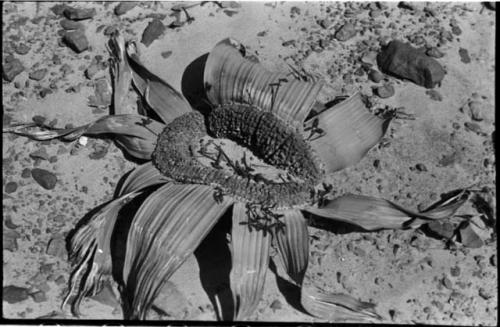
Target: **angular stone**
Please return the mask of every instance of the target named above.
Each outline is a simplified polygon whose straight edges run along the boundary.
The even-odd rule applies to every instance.
[[[84,51],[89,48],[89,43],[87,38],[82,30],[78,30],[74,31],[66,32],[63,37],[64,42],[73,50],[78,53],[80,53]]]
[[[38,303],[47,301],[47,297],[45,292],[43,291],[38,291],[29,295],[33,296],[32,297],[35,303]]]
[[[77,30],[81,29],[82,30],[85,28],[83,24],[79,22],[76,22],[72,20],[66,19],[62,19],[60,22],[61,27],[65,30]]]
[[[24,67],[19,59],[15,58],[14,59],[10,61],[5,63],[3,66],[3,76],[6,81],[10,82],[19,74],[24,71]]]
[[[433,88],[443,80],[445,73],[443,67],[434,59],[428,56],[422,51],[412,47],[411,45],[397,40],[391,42],[377,55],[377,63],[382,72],[412,81],[417,84],[429,88]]]
[[[471,101],[469,104],[469,113],[471,118],[476,121],[481,121],[483,120],[483,116],[481,110],[481,103],[477,101]]]
[[[36,81],[40,81],[41,80],[47,75],[48,71],[46,68],[42,68],[44,69],[39,69],[34,71],[29,74],[29,78]]]
[[[480,248],[484,243],[483,241],[476,233],[472,228],[470,224],[467,223],[467,224],[460,229],[460,239],[462,244],[467,247],[472,248]]]
[[[467,49],[461,48],[459,50],[459,55],[461,59],[461,62],[466,63],[466,64],[471,62],[471,58],[470,57]]]
[[[16,45],[14,49],[17,54],[24,55],[28,53],[29,52],[31,48],[27,45],[24,43],[19,43],[21,44]]]
[[[433,221],[427,224],[428,229],[439,236],[443,237],[443,238],[447,239],[451,238],[454,234],[454,228],[452,224],[448,222]]]
[[[379,83],[384,77],[382,73],[381,73],[377,70],[371,69],[368,75],[368,76],[370,80],[376,83]]]
[[[351,23],[345,23],[335,34],[335,38],[340,41],[343,42],[348,40],[355,36],[357,32],[354,25]]]
[[[57,236],[49,240],[46,252],[49,255],[55,256],[60,258],[63,259],[67,259],[66,242],[63,236]]]
[[[154,20],[150,22],[144,31],[141,40],[142,43],[148,47],[150,45],[163,34],[166,28],[166,26],[158,19],[154,19]]]
[[[17,190],[18,186],[19,185],[15,182],[8,182],[5,186],[5,188],[4,189],[7,194],[13,193]]]
[[[132,9],[137,6],[138,2],[128,1],[126,2],[120,2],[114,9],[114,11],[115,15],[120,16],[124,14]]]
[[[69,19],[74,20],[83,20],[92,18],[96,13],[96,9],[94,8],[86,8],[66,7],[63,12],[65,16]]]
[[[48,190],[50,190],[54,188],[56,184],[57,180],[57,177],[52,173],[46,170],[38,168],[35,168],[31,170],[31,174],[33,178],[39,185]]]
[[[395,90],[393,86],[390,84],[385,84],[381,86],[380,86],[375,89],[377,95],[381,98],[388,98],[394,95],[395,94]]]
[[[28,289],[25,288],[12,285],[7,286],[3,287],[3,300],[8,302],[12,304],[20,302],[25,300],[29,297],[28,293]]]
[[[21,236],[17,231],[3,228],[3,249],[6,250],[13,252],[17,251],[18,249],[17,239],[21,237]]]

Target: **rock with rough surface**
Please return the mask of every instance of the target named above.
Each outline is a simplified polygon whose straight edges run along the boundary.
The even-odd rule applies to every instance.
[[[445,72],[441,64],[434,59],[426,55],[424,52],[412,47],[411,45],[396,40],[391,42],[377,55],[377,63],[382,72],[412,81],[417,84],[429,88],[433,88],[443,80]]]
[[[33,178],[39,185],[48,190],[50,190],[54,188],[56,184],[57,180],[56,176],[52,173],[46,170],[38,168],[35,168],[31,170],[31,174]]]
[[[356,31],[355,26],[351,23],[345,23],[335,34],[335,38],[340,41],[343,42],[348,40],[355,36],[357,32]]]
[[[76,30],[74,31],[66,32],[63,37],[64,42],[73,50],[78,53],[80,53],[84,51],[89,48],[89,43],[87,38],[82,30]]]
[[[58,257],[62,259],[67,259],[66,242],[63,236],[56,236],[50,240],[48,244],[46,254]]]
[[[12,285],[7,286],[3,287],[3,300],[8,302],[12,304],[20,302],[25,300],[29,298],[28,290],[25,288]]]
[[[154,20],[150,22],[144,31],[142,37],[141,42],[148,47],[157,39],[163,34],[166,28],[164,24],[158,19],[154,19]]]
[[[95,16],[96,12],[96,8],[86,8],[66,7],[63,12],[65,17],[72,20],[82,20],[89,19]]]
[[[18,75],[22,72],[24,71],[24,67],[19,59],[14,59],[9,62],[4,64],[3,67],[3,76],[6,81],[10,82]]]
[[[124,14],[134,8],[139,3],[132,1],[129,1],[125,2],[120,2],[114,9],[114,11],[115,15],[120,16]]]

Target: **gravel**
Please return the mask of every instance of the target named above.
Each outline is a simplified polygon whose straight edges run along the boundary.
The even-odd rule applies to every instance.
[[[52,173],[46,170],[38,168],[35,168],[31,170],[31,174],[33,178],[39,185],[48,190],[50,190],[54,188],[56,184],[57,180],[57,177]]]

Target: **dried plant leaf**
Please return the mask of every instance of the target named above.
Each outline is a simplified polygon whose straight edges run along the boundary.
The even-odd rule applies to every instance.
[[[359,226],[366,230],[389,229],[416,228],[423,224],[433,220],[451,217],[468,198],[469,192],[464,190],[446,201],[440,202],[431,210],[421,213],[414,212],[406,209],[390,201],[383,199],[360,195],[348,194],[332,200],[326,201],[324,205],[319,208],[309,207],[304,210],[318,216],[340,221],[347,222]]]
[[[301,294],[301,303],[306,311],[315,316],[333,322],[342,322],[346,321],[357,322],[365,322],[382,319],[374,310],[375,305],[367,302],[362,302],[348,295],[331,293],[328,294],[311,287],[302,287]]]
[[[283,216],[282,220],[285,225],[284,229],[278,229],[273,234],[275,244],[276,243],[279,257],[288,275],[300,286],[302,282],[308,264],[309,246],[309,236],[307,228],[307,221],[299,210],[288,210],[281,212]]]
[[[132,71],[128,63],[125,46],[125,41],[122,35],[117,35],[109,40],[109,49],[112,59],[111,71],[113,79],[113,99],[114,113],[117,114],[123,113],[124,101],[131,85],[132,77]]]
[[[141,165],[132,170],[132,171],[127,177],[124,181],[117,193],[119,197],[120,196],[154,184],[164,182],[168,182],[165,176],[161,174],[159,170],[154,166],[152,162],[148,162]]]
[[[22,136],[25,136],[32,139],[41,141],[54,139],[57,138],[62,138],[66,140],[73,140],[77,138],[83,134],[86,129],[91,124],[89,124],[74,128],[60,129],[54,128],[46,125],[42,125],[31,123],[18,124],[3,129],[3,133],[10,133]],[[42,128],[45,130],[39,131],[29,131],[34,128]]]
[[[369,149],[376,145],[384,134],[389,121],[378,118],[369,112],[363,102],[359,93],[356,94],[331,108],[324,111],[306,123],[306,126],[310,125],[314,120],[318,121],[318,128],[326,133],[318,138],[311,138],[310,144],[325,165],[325,169],[327,173],[331,173],[347,167],[356,163],[362,159]]]
[[[263,293],[263,288],[269,260],[269,250],[271,239],[271,235],[263,230],[250,229],[249,225],[245,224],[248,220],[247,210],[244,203],[236,202],[233,208],[233,217],[230,246],[232,262],[232,268],[230,274],[230,285],[233,296],[235,309],[234,314],[234,320],[242,320],[248,318],[255,310]]]
[[[110,241],[115,223],[118,218],[118,214],[121,208],[137,196],[141,192],[137,191],[126,194],[110,202],[103,207],[84,225],[74,234],[70,241],[70,257],[73,267],[69,283],[69,290],[62,304],[63,307],[70,303],[73,314],[79,316],[79,306],[84,296],[95,295],[101,289],[103,280],[110,275],[112,266]]]
[[[306,117],[311,109],[322,86],[322,83],[300,81],[289,74],[269,72],[261,64],[250,61],[242,56],[238,49],[241,45],[237,41],[230,39],[225,39],[217,44],[210,53],[205,66],[204,82],[207,95],[212,104],[219,105],[234,103],[241,103],[250,104],[273,113],[285,122],[301,130]]]
[[[216,202],[213,195],[213,189],[209,186],[189,184],[167,184],[151,194],[141,206],[133,219],[127,241],[127,246],[123,272],[123,279],[126,284],[125,292],[129,307],[126,311],[126,319],[145,319],[147,312],[163,286],[168,279],[195,249],[208,233],[214,225],[232,203],[229,197],[224,197],[221,202]]]
[[[132,71],[132,79],[136,88],[149,106],[165,123],[169,123],[174,119],[193,110],[191,106],[181,93],[177,91],[165,81],[148,70],[140,61],[134,44],[129,42],[126,46],[127,61]]]

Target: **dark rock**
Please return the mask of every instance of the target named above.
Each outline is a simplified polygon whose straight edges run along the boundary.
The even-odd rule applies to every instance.
[[[426,54],[430,57],[437,58],[441,58],[445,55],[436,47],[430,47],[426,52]]]
[[[31,174],[33,178],[39,185],[48,190],[50,190],[54,188],[56,184],[57,180],[57,177],[52,173],[46,170],[37,168],[35,168],[31,170]]]
[[[299,7],[293,6],[290,10],[290,14],[293,15],[300,15],[301,13],[301,11]]]
[[[471,60],[467,49],[461,48],[459,50],[459,55],[461,59],[462,62],[467,64],[471,62]]]
[[[35,303],[38,303],[47,301],[47,297],[45,292],[40,290],[34,293],[30,294],[32,297]]]
[[[80,30],[78,30],[74,31],[66,32],[63,37],[64,42],[74,51],[77,53],[80,53],[88,49],[89,45],[88,39],[86,37],[84,32]]]
[[[98,65],[94,63],[86,69],[84,73],[87,79],[91,80],[99,71],[99,65]]]
[[[19,74],[24,71],[24,67],[19,59],[15,58],[7,62],[3,65],[3,77],[6,81],[10,82]]]
[[[71,20],[82,20],[89,19],[95,16],[96,12],[96,8],[85,8],[67,7],[63,12],[66,18],[70,19]]]
[[[15,50],[16,53],[20,55],[24,55],[28,53],[29,52],[31,48],[27,45],[25,43],[21,43],[17,45],[16,45],[14,50]]]
[[[451,238],[454,234],[454,227],[451,223],[447,222],[441,222],[436,220],[431,222],[427,224],[428,229],[433,233],[443,238],[447,239]]]
[[[293,40],[289,40],[282,42],[282,46],[287,47],[287,46],[291,46],[295,45],[296,41],[292,39]]]
[[[463,245],[470,248],[480,248],[484,243],[482,239],[478,236],[472,228],[469,223],[465,223],[460,230],[460,240]]]
[[[382,72],[410,80],[417,84],[431,89],[441,82],[445,74],[443,67],[434,59],[426,55],[422,51],[412,47],[411,45],[396,40],[391,42],[377,55],[377,63]]]
[[[462,33],[462,31],[459,26],[452,26],[452,30],[451,30],[453,34],[457,35],[461,35]]]
[[[46,254],[58,257],[62,259],[67,259],[66,243],[64,237],[62,236],[57,236],[49,240],[47,247]]]
[[[383,74],[378,71],[379,70],[371,69],[369,73],[368,74],[369,79],[374,82],[377,83],[378,83],[384,78]]]
[[[132,9],[137,6],[138,3],[137,2],[129,1],[125,2],[120,2],[114,9],[114,11],[115,15],[120,16],[124,14]]]
[[[20,302],[25,300],[28,299],[29,295],[28,293],[28,289],[25,288],[12,285],[7,286],[3,287],[3,300],[8,302],[12,304]]]
[[[467,130],[474,132],[480,135],[484,134],[479,124],[474,122],[465,122],[464,125]]]
[[[28,168],[24,168],[21,174],[22,179],[23,178],[27,178],[31,177],[31,170]]]
[[[438,91],[434,90],[427,90],[426,93],[431,99],[432,100],[437,101],[441,101],[443,100],[442,96]]]
[[[274,311],[282,309],[282,304],[279,300],[275,300],[271,303],[270,307],[273,311],[274,313]]]
[[[82,30],[85,28],[83,24],[79,22],[76,22],[72,20],[66,19],[64,19],[60,21],[60,23],[61,27],[65,30]]]
[[[460,276],[460,273],[461,271],[459,266],[454,266],[456,267],[451,267],[450,270],[451,276],[456,277]]]
[[[425,164],[421,163],[417,163],[415,167],[417,171],[424,172],[428,171],[427,170],[427,166],[426,168]]]
[[[238,11],[225,9],[225,10],[222,11],[228,16],[231,17],[236,14],[238,13]]]
[[[496,2],[483,2],[483,5],[488,9],[495,11],[496,9]]]
[[[4,189],[7,194],[13,193],[17,190],[18,186],[19,185],[15,182],[8,182],[5,186],[5,188]]]
[[[17,239],[21,237],[21,236],[17,231],[3,228],[3,249],[6,250],[13,252],[17,251],[18,248]]]
[[[496,254],[493,254],[490,258],[490,264],[495,267],[497,266],[497,258]]]
[[[52,94],[54,92],[51,89],[47,88],[42,88],[44,89],[40,90],[39,94],[41,98],[45,98],[48,94]]]
[[[469,105],[469,114],[472,120],[478,121],[482,121],[483,120],[483,116],[481,110],[481,103],[477,101],[470,101],[468,107]]]
[[[492,292],[482,287],[479,290],[479,297],[480,295],[483,299],[487,300],[493,297],[493,296]]]
[[[416,9],[415,8],[414,5],[410,2],[404,1],[400,1],[398,4],[398,8],[400,8],[410,10],[412,11]]]
[[[355,27],[352,23],[345,23],[340,29],[336,31],[335,36],[336,39],[342,42],[349,40],[357,34]]]
[[[46,68],[42,68],[44,69],[39,69],[34,71],[29,74],[29,78],[36,81],[40,81],[41,80],[47,75],[48,71]]]
[[[444,276],[442,280],[442,284],[448,289],[452,289],[453,288],[453,284],[450,279],[446,276]]]
[[[327,18],[326,19],[322,19],[318,21],[318,23],[322,28],[327,29],[331,26],[333,25],[333,21],[331,19]]]
[[[154,19],[154,20],[150,22],[144,31],[142,37],[141,42],[148,47],[150,45],[163,34],[166,28],[166,26],[158,19]]]
[[[390,84],[385,84],[381,86],[380,86],[375,89],[375,93],[381,98],[388,98],[394,95],[395,93],[394,87]]]
[[[111,104],[112,96],[112,90],[111,86],[108,81],[104,78],[99,78],[101,79],[96,80],[94,84],[94,95],[90,96],[88,105],[92,107],[103,108],[107,107]]]
[[[172,52],[173,51],[165,51],[161,53],[162,58],[166,59],[171,56]]]

